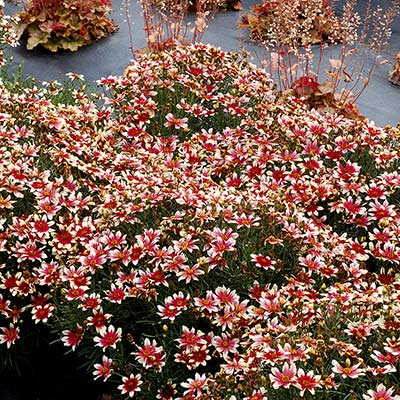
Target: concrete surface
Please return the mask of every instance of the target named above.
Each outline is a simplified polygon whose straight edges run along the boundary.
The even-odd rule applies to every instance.
[[[46,53],[38,50],[28,51],[22,45],[12,50],[14,58],[13,68],[17,68],[18,63],[23,62],[25,72],[41,80],[62,80],[66,72],[74,72],[85,75],[88,80],[94,81],[104,76],[121,74],[124,67],[133,59],[130,43],[128,26],[122,0],[114,0],[112,16],[119,28],[118,32],[89,46],[83,47],[76,52]],[[358,107],[362,113],[378,125],[397,125],[400,121],[400,86],[394,86],[386,79],[390,69],[390,65],[383,65],[378,68],[369,85],[357,102]],[[261,46],[251,43],[248,39],[246,30],[238,30],[237,26],[242,14],[250,11],[252,6],[257,0],[242,0],[243,12],[230,11],[217,13],[205,33],[202,41],[218,46],[225,50],[238,50],[245,48],[255,57],[253,61],[258,64],[258,59],[265,57],[265,51]],[[146,45],[140,6],[137,2],[133,0],[130,5],[130,17],[132,33],[132,42],[136,51]],[[390,47],[386,58],[391,59],[392,55],[400,50],[400,18],[397,17],[393,26]],[[6,4],[5,11],[10,15],[19,9],[11,4]],[[388,5],[390,0],[373,0],[375,4],[379,4],[384,7]],[[361,12],[368,0],[358,0],[358,6]],[[338,6],[343,0],[338,0]]]

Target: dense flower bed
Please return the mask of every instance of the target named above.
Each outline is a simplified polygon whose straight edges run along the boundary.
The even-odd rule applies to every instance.
[[[20,346],[27,334],[26,319],[48,324],[67,348],[78,352],[89,363],[95,378],[111,381],[123,396],[144,399],[283,399],[306,398],[331,399],[399,399],[400,316],[400,216],[399,131],[393,128],[380,129],[362,118],[348,119],[341,115],[317,113],[299,99],[276,102],[268,75],[239,57],[205,45],[189,45],[158,54],[145,55],[128,67],[123,77],[111,76],[98,81],[105,93],[98,98],[85,92],[84,84],[67,93],[55,82],[18,89],[0,84],[0,301],[2,354]],[[72,81],[79,82],[79,75],[70,74]]]

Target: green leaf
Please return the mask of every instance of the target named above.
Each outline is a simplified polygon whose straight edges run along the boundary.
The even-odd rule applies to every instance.
[[[40,44],[44,45],[48,40],[49,40],[50,36],[48,33],[41,31],[37,29],[33,29],[29,28],[28,31],[29,36],[27,42],[27,50],[31,50]]]

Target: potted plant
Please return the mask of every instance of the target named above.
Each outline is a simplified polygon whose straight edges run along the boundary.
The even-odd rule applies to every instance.
[[[17,30],[19,37],[26,37],[27,41],[27,49],[31,50],[39,45],[48,50],[54,52],[61,50],[67,50],[76,51],[79,47],[90,44],[95,41],[105,37],[117,30],[111,19],[107,16],[111,10],[111,0],[29,0],[24,6],[24,10],[15,14],[18,18]]]

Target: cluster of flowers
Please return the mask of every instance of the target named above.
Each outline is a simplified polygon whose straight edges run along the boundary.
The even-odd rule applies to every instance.
[[[13,23],[15,23],[15,20],[9,16],[4,14],[3,8],[4,4],[3,0],[0,0],[0,68],[5,64],[4,53],[4,47],[11,46],[15,47],[17,44],[17,36],[13,28]]]
[[[0,86],[0,342],[10,348],[24,339],[24,319],[50,324],[67,347],[90,358],[94,377],[112,382],[122,395],[144,399],[291,399],[299,397],[325,399],[399,399],[400,315],[400,216],[399,129],[377,127],[362,118],[348,119],[338,114],[320,114],[298,99],[276,103],[268,75],[240,57],[206,45],[195,44],[143,56],[128,67],[124,76],[102,78],[98,83],[105,91],[96,102],[79,87],[68,105],[53,100],[63,88],[53,82],[12,92]]]

